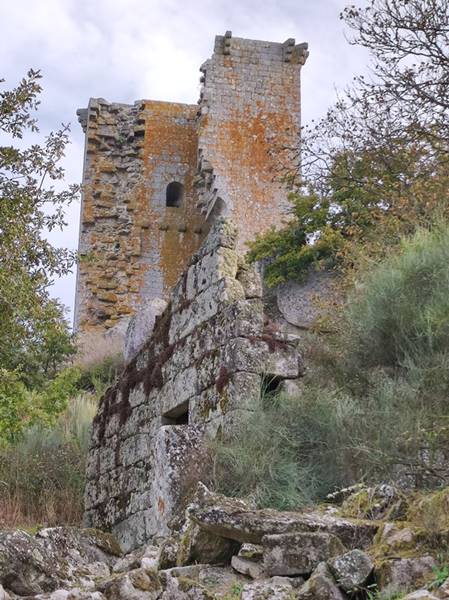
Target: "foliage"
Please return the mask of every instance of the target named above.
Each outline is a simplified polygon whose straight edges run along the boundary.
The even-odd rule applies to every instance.
[[[448,0],[401,1],[397,0],[371,0],[365,8],[348,7],[341,16],[354,33],[351,43],[361,45],[371,53],[373,75],[356,77],[353,83],[320,120],[303,128],[301,149],[289,149],[297,169],[280,167],[280,172],[294,188],[290,195],[293,205],[292,218],[281,232],[271,231],[249,246],[251,260],[272,259],[266,270],[268,283],[274,285],[290,278],[301,280],[311,264],[329,266],[342,266],[346,271],[367,257],[381,258],[405,235],[411,234],[421,226],[429,226],[442,217],[449,217],[448,141],[449,105],[449,71],[447,18],[449,7]]]
[[[0,364],[2,368],[23,374],[24,381],[29,387],[38,385],[49,376],[53,376],[66,355],[73,351],[61,304],[49,298],[48,290],[53,277],[67,274],[74,262],[74,254],[64,249],[52,247],[43,233],[64,226],[64,207],[78,195],[78,186],[70,186],[67,190],[55,191],[54,183],[63,179],[64,170],[57,164],[63,156],[68,139],[68,125],[49,134],[41,145],[35,143],[24,148],[24,138],[36,133],[38,129],[32,113],[39,105],[38,96],[41,91],[39,72],[31,70],[15,89],[0,91],[0,130],[5,140],[0,148]]]
[[[66,407],[69,399],[77,393],[80,376],[80,371],[76,368],[67,368],[62,370],[52,379],[47,382],[38,390],[29,390],[24,384],[19,373],[0,369],[0,444],[17,441],[26,429],[37,423],[44,423],[51,424]]]
[[[21,438],[13,445],[6,446],[0,449],[0,483],[2,490],[0,497],[0,525],[19,526],[40,524],[45,525],[78,524],[82,516],[85,464],[91,422],[96,410],[96,402],[91,395],[82,394],[71,400],[67,407],[57,420],[53,426],[36,425],[26,430]]]
[[[449,385],[448,301],[447,296],[449,269],[448,253],[449,230],[440,227],[431,232],[421,231],[402,243],[401,252],[370,270],[350,296],[341,330],[326,339],[312,335],[305,356],[309,369],[303,380],[300,394],[290,397],[280,394],[263,394],[255,410],[258,416],[241,422],[233,438],[218,443],[214,449],[216,482],[220,490],[232,495],[252,497],[258,505],[286,509],[317,501],[333,490],[361,481],[371,483],[406,478],[412,486],[439,485],[449,482],[449,426],[447,408]]]
[[[428,587],[430,590],[439,588],[443,585],[449,576],[449,568],[446,564],[441,567],[436,567],[432,568],[434,577]]]
[[[449,228],[437,227],[430,232],[421,230],[412,238],[402,243],[401,251],[384,261],[360,280],[349,301],[349,319],[354,347],[364,364],[400,366],[411,360],[417,362],[423,357],[438,356],[449,348],[449,299],[447,291],[449,287]]]

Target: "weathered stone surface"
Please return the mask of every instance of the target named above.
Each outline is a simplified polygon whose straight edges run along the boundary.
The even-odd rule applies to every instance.
[[[262,276],[258,271],[256,265],[249,265],[243,262],[240,266],[237,276],[238,279],[242,285],[246,298],[261,298],[263,294]]]
[[[296,600],[344,600],[345,596],[344,595],[337,585],[326,563],[323,562],[319,564],[305,584],[297,591]]]
[[[85,525],[110,529],[119,540],[126,552],[145,544],[154,536],[169,536],[171,530],[182,528],[185,507],[197,482],[206,477],[210,465],[202,438],[232,434],[237,424],[251,412],[259,398],[263,374],[281,379],[300,376],[301,362],[295,343],[282,334],[264,327],[263,304],[258,298],[246,298],[242,285],[238,280],[235,227],[226,220],[217,220],[201,250],[193,257],[188,271],[181,277],[172,294],[171,302],[156,321],[153,331],[145,345],[128,364],[118,380],[103,396],[94,422],[87,466],[87,480],[85,494]]]
[[[233,556],[231,561],[231,565],[233,569],[242,574],[250,577],[253,579],[259,579],[265,576],[264,569],[263,565],[259,562],[237,556]]]
[[[429,555],[411,558],[397,558],[385,559],[376,567],[375,571],[376,579],[381,590],[386,590],[390,593],[403,592],[412,589],[427,579],[430,579],[433,573],[433,569],[437,567],[435,559]]]
[[[141,568],[117,575],[116,577],[99,586],[100,591],[110,600],[158,600],[162,592],[162,586],[158,575],[154,572]]]
[[[277,303],[280,311],[287,322],[300,328],[309,328],[313,326],[319,318],[324,318],[334,304],[336,295],[334,278],[333,274],[325,271],[311,271],[306,280],[302,283],[292,281],[279,285],[277,292]]]
[[[372,560],[367,554],[357,549],[354,549],[327,562],[339,586],[347,592],[355,592],[363,588],[367,581],[374,567]]]
[[[161,315],[167,306],[167,302],[160,298],[154,298],[144,302],[130,320],[126,332],[124,348],[124,356],[126,363],[135,357],[153,331],[156,318]]]
[[[238,549],[238,544],[232,540],[226,539],[207,532],[191,521],[187,521],[180,535],[177,555],[176,564],[180,566],[198,563],[209,564],[229,564],[232,557]]]
[[[87,583],[91,579],[97,577],[100,572],[102,576],[109,574],[108,564],[112,564],[120,553],[120,549],[112,536],[91,530],[85,530],[74,528],[48,528],[40,531],[36,537],[19,530],[0,533],[0,582],[7,589],[21,596],[34,595],[52,591],[66,586],[73,587],[77,581],[83,580]]]
[[[381,519],[388,516],[394,510],[392,518],[396,519],[400,517],[401,508],[402,506],[402,517],[405,513],[406,507],[404,500],[404,494],[394,486],[385,484],[381,484],[373,487],[367,487],[363,486],[350,494],[343,500],[341,511],[344,516],[367,519]]]
[[[241,600],[291,600],[294,596],[293,588],[289,582],[280,582],[267,579],[265,580],[245,585],[241,595]]]
[[[374,536],[378,528],[378,524],[368,521],[344,519],[325,514],[310,512],[297,513],[293,512],[280,512],[272,510],[248,510],[248,506],[241,501],[224,497],[210,492],[206,487],[200,484],[199,488],[201,492],[196,502],[189,507],[190,518],[207,531],[241,542],[260,543],[265,535],[304,532],[322,532],[332,534],[339,538],[346,547],[352,548],[369,544]]]
[[[263,563],[265,572],[269,575],[279,575],[283,576],[298,575],[306,575],[312,572],[319,563],[330,559],[343,553],[345,549],[340,540],[334,535],[327,533],[320,533],[303,532],[295,533],[268,535],[263,537],[262,542],[264,550]]]
[[[438,600],[438,596],[437,596],[426,589],[421,589],[416,591],[415,591],[406,595],[402,597],[402,600]]]

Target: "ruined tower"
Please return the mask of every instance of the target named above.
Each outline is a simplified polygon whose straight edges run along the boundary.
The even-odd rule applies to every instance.
[[[80,333],[111,329],[134,312],[143,298],[166,298],[217,217],[226,216],[238,224],[240,252],[244,252],[246,240],[274,225],[280,225],[286,212],[286,193],[276,176],[281,148],[297,148],[300,134],[300,69],[307,57],[307,44],[296,44],[293,39],[278,43],[235,38],[228,32],[223,36],[216,36],[213,56],[201,66],[202,92],[197,105],[191,105],[143,100],[130,105],[110,103],[102,99],[91,99],[87,108],[77,111],[86,135],[79,248],[80,256],[76,293],[75,328]]]

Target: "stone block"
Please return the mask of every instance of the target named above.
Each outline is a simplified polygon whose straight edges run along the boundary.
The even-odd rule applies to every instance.
[[[299,532],[299,533],[266,535],[262,540],[264,551],[263,563],[265,572],[269,575],[280,575],[285,576],[310,574],[321,562],[326,561],[344,553],[345,549],[338,537],[328,533]]]
[[[235,302],[244,298],[244,293],[241,284],[234,279],[228,278],[223,278],[198,295],[192,302],[182,310],[174,313],[171,320],[169,336],[169,340],[171,344],[188,335],[197,327],[210,319],[227,306]]]

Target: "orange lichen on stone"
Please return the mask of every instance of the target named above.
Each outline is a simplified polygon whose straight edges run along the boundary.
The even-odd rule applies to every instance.
[[[125,316],[133,313],[145,298],[166,298],[190,259],[200,245],[217,216],[226,215],[239,225],[240,251],[246,251],[245,242],[273,225],[279,226],[287,215],[286,192],[277,177],[281,149],[297,149],[300,132],[300,66],[304,63],[307,53],[304,45],[295,46],[294,40],[277,43],[227,37],[216,36],[214,55],[201,67],[204,84],[198,106],[145,100],[131,105],[109,103],[101,99],[90,99],[89,108],[78,112],[86,134],[80,240],[80,266],[78,274],[74,328],[81,333],[92,329],[100,331],[113,327]],[[174,182],[177,191],[173,197],[168,186]]]

